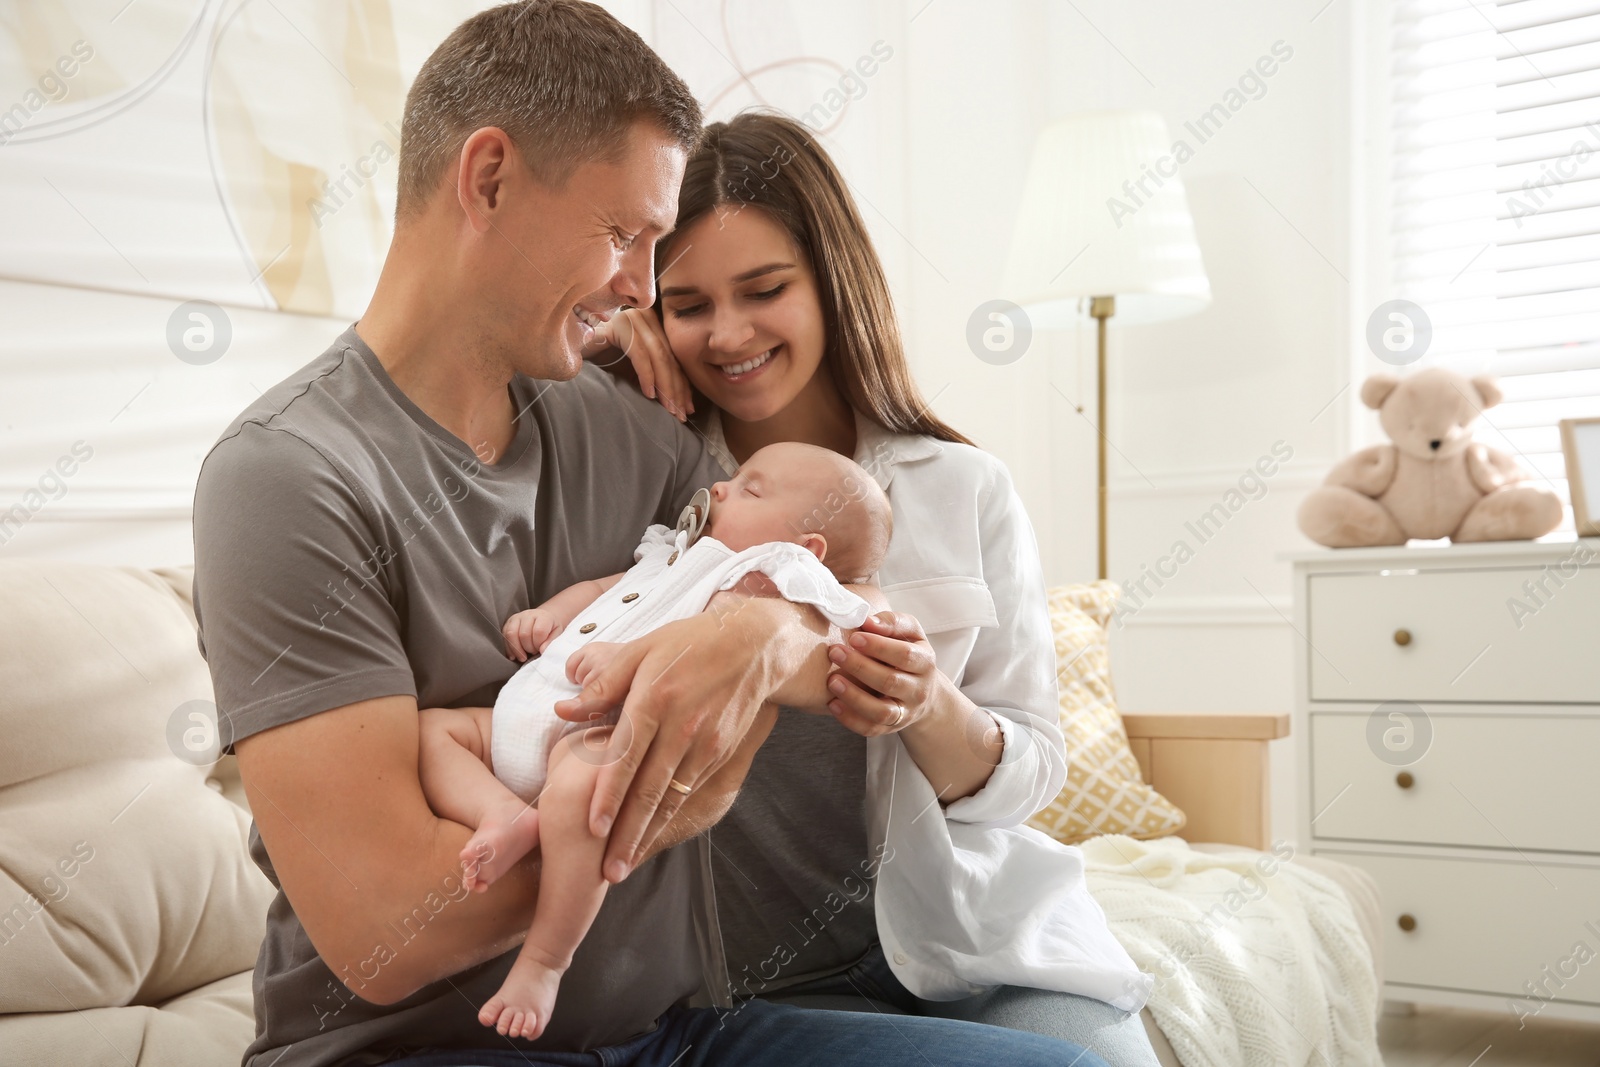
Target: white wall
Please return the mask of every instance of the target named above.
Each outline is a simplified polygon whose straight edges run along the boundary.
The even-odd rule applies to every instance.
[[[794,50],[850,64],[880,39],[895,50],[827,141],[853,185],[891,274],[918,377],[938,412],[1008,461],[1035,521],[1050,582],[1090,580],[1094,566],[1093,331],[1037,335],[1027,356],[1005,368],[979,362],[964,341],[968,315],[997,296],[1034,132],[1047,121],[1077,109],[1155,108],[1197,151],[1182,171],[1215,299],[1205,313],[1169,324],[1111,331],[1111,576],[1129,585],[1185,538],[1196,555],[1150,596],[1113,638],[1119,692],[1127,709],[1289,709],[1295,636],[1288,622],[1289,569],[1275,554],[1306,544],[1293,527],[1297,500],[1347,445],[1352,293],[1360,251],[1353,193],[1357,2],[1231,0],[1224,4],[941,0],[881,0],[828,13],[808,3],[792,9]],[[45,555],[143,565],[190,559],[187,507],[200,458],[224,424],[263,387],[315,356],[343,322],[231,308],[234,343],[226,359],[198,368],[174,360],[164,338],[174,301],[0,281],[0,510],[23,498],[76,440],[95,453],[6,545],[0,558]],[[712,2],[615,4],[615,9],[706,85],[733,71]],[[1294,451],[1261,499],[1247,503],[1203,546],[1185,527],[1279,441]],[[1203,146],[1182,130],[1281,39],[1294,56]],[[1275,824],[1286,837],[1293,825],[1291,782],[1279,777]]]
[[[1111,378],[1116,388],[1112,434],[1130,462],[1115,468],[1112,577],[1153,592],[1114,640],[1114,661],[1124,704],[1130,708],[1289,710],[1293,702],[1293,659],[1299,637],[1290,625],[1289,567],[1277,554],[1306,544],[1293,523],[1299,500],[1347,445],[1351,280],[1352,19],[1359,8],[1335,3],[1310,23],[1319,5],[1263,3],[1232,4],[1225,18],[1178,3],[1161,5],[1159,40],[1136,38],[1120,47],[1145,59],[1160,88],[1131,85],[1132,98],[1161,109],[1175,129],[1214,101],[1278,39],[1294,49],[1259,100],[1251,100],[1197,153],[1184,174],[1215,297],[1212,307],[1195,318],[1125,333]],[[1275,448],[1293,450],[1259,499],[1247,501],[1204,543],[1190,524],[1237,486],[1242,473]],[[1296,797],[1291,740],[1274,743],[1274,834],[1292,838]],[[1194,557],[1159,588],[1148,574],[1180,540],[1196,551]],[[1116,41],[1119,26],[1101,27]]]
[[[238,308],[224,309],[233,327],[232,343],[219,361],[198,367],[176,359],[167,344],[167,322],[179,302],[171,299],[0,280],[0,474],[0,516],[17,504],[30,514],[22,524],[0,531],[0,559],[43,556],[103,563],[152,566],[191,562],[190,506],[201,458],[228,422],[260,392],[318,354],[346,324],[332,320]],[[76,445],[91,455],[64,478],[55,464]]]

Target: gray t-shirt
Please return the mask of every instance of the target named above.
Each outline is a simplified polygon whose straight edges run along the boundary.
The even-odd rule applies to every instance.
[[[404,693],[428,706],[488,706],[518,665],[505,655],[500,629],[506,619],[580,580],[625,570],[643,531],[652,523],[673,523],[695,489],[722,477],[698,438],[654,404],[593,366],[563,384],[515,376],[508,389],[518,412],[514,439],[497,464],[483,464],[466,444],[432,420],[398,388],[352,326],[322,355],[262,395],[229,425],[202,464],[196,493],[194,601],[225,742],[365,699]],[[397,1004],[381,1007],[355,997],[322,962],[281,890],[272,903],[253,981],[257,1036],[244,1057],[247,1067],[314,1067],[337,1063],[377,1063],[396,1051],[421,1047],[573,1049],[611,1045],[648,1030],[663,1011],[698,992],[702,980],[693,913],[702,896],[697,848],[680,846],[656,857],[611,891],[565,977],[549,1029],[538,1041],[507,1039],[476,1022],[477,1009],[495,992],[516,956],[513,951],[424,988]],[[447,906],[456,871],[439,871],[439,892],[395,931],[392,950],[425,933],[428,915]],[[250,855],[277,886],[271,860],[252,825]]]
[[[709,832],[718,917],[731,992],[736,997],[772,992],[808,978],[836,973],[858,960],[876,940],[874,864],[870,860],[865,807],[866,741],[830,716],[784,707],[766,742],[757,752],[743,786],[728,814]]]

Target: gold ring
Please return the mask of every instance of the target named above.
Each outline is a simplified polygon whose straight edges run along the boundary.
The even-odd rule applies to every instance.
[[[899,726],[906,714],[906,708],[902,705],[895,705],[895,716],[889,724],[893,728]]]
[[[692,788],[679,781],[675,778],[671,778],[668,784],[670,788],[685,796],[692,794]]]

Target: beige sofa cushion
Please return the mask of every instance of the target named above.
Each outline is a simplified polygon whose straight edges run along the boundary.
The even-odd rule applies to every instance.
[[[69,1064],[73,1067],[156,1067],[235,1067],[255,1033],[250,972],[245,972],[216,981],[155,1007],[99,1008],[76,1012],[0,1015],[0,1065],[18,1065]]]
[[[0,941],[6,980],[0,984],[0,1012],[60,1012],[121,1005],[155,1005],[253,967],[273,889],[246,854],[248,815],[219,792],[209,763],[184,749],[185,730],[197,730],[186,714],[212,700],[212,687],[182,590],[184,575],[46,561],[0,561],[0,644],[0,733]]]
[[[1064,786],[1056,798],[1030,819],[1028,824],[1069,845],[1103,834],[1121,834],[1140,839],[1160,837],[1175,833],[1185,825],[1184,813],[1144,781],[1117,707],[1111,676],[1107,627],[1122,591],[1115,583],[1103,579],[1092,584],[1062,586],[1047,591],[1058,671],[1060,724],[1065,740],[1068,771]]]

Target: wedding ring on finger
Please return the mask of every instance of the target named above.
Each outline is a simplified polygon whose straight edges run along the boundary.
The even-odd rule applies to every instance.
[[[692,793],[692,788],[676,779],[675,777],[669,780],[668,787],[686,797]]]
[[[894,717],[890,720],[889,725],[891,729],[895,729],[899,727],[906,714],[906,708],[902,705],[897,704],[892,706],[894,707]]]

